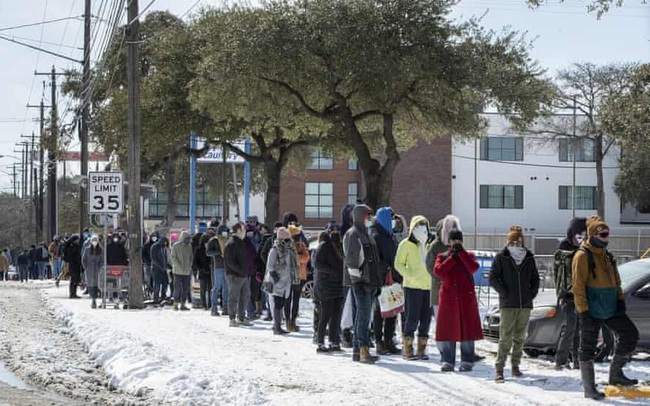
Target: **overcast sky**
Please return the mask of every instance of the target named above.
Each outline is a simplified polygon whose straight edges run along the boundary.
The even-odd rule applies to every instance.
[[[613,10],[600,20],[586,12],[586,0],[567,0],[563,5],[556,0],[547,0],[550,4],[538,10],[531,10],[525,6],[525,0],[462,0],[452,16],[462,19],[483,15],[483,26],[498,30],[506,26],[528,33],[529,39],[534,39],[533,58],[551,73],[574,62],[593,62],[599,64],[624,61],[637,61],[648,62],[650,58],[650,6],[641,4],[641,0],[627,0],[623,8]],[[49,77],[34,76],[34,71],[49,72],[54,64],[58,70],[77,68],[78,64],[2,40],[0,40],[0,95],[0,154],[20,156],[15,145],[22,140],[20,134],[38,133],[38,109],[26,109],[27,104],[38,104],[43,96],[46,105],[50,103]],[[82,19],[84,0],[32,0],[21,2],[2,0],[0,4],[0,35],[41,47],[77,60],[82,59],[83,25]],[[93,0],[93,14],[96,18],[93,22],[93,58],[97,60],[108,29],[107,20],[115,0]],[[187,14],[188,17],[202,6],[222,4],[224,0],[154,0],[149,10],[168,10],[177,15]],[[7,191],[11,182],[7,166],[17,161],[9,157],[2,157],[0,161],[0,190]],[[58,105],[63,123],[70,123],[72,114],[65,111],[70,105],[67,100],[61,99]],[[24,28],[7,30],[8,27],[66,18],[72,19]],[[79,150],[77,138],[70,145],[70,150]],[[141,10],[152,0],[140,0]]]

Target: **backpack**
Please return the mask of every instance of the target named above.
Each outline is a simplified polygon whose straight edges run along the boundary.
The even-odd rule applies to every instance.
[[[554,256],[554,270],[556,294],[559,299],[573,298],[572,273],[572,263],[574,256],[577,251],[573,251],[557,250]],[[587,257],[589,271],[593,278],[596,278],[595,270],[596,266],[593,254],[589,249],[581,246],[578,250],[584,252]],[[608,251],[605,252],[607,256],[616,269],[616,263],[612,254]]]

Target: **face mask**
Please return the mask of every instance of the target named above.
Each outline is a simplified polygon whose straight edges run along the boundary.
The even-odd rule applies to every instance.
[[[254,236],[254,232],[247,232],[246,235],[248,238],[252,238]]]
[[[585,236],[582,232],[581,234],[576,234],[575,236],[575,240],[580,244],[585,240]]]
[[[373,224],[372,220],[367,219],[366,221],[365,219],[365,226],[366,228],[370,228],[374,225]]]
[[[157,237],[153,237],[151,238],[152,242],[155,242],[153,243],[157,242],[158,238]]]
[[[223,237],[227,238],[229,235],[230,234],[226,231],[227,232],[222,232],[221,236],[222,234],[222,238]]]
[[[608,246],[608,242],[603,241],[599,239],[596,237],[591,237],[589,240],[590,244],[597,248],[605,248]]]
[[[120,240],[117,238],[113,238],[113,242],[116,243]]]
[[[94,241],[91,243],[93,247],[96,247],[98,244],[98,242],[96,241]]]
[[[187,237],[183,239],[183,242],[186,244],[190,243],[191,239],[188,237]]]
[[[418,227],[417,225],[417,229],[422,233],[427,233],[427,227],[424,225],[419,225]]]
[[[87,233],[83,233],[83,237],[86,238],[88,238],[89,234]]]
[[[396,220],[392,220],[391,223],[391,228],[394,229],[397,227],[397,222]]]

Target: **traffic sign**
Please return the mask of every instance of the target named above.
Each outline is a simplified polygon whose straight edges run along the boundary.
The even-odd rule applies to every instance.
[[[108,214],[113,213],[118,214],[123,212],[124,205],[123,192],[123,174],[120,172],[90,172],[88,177],[89,197],[89,214]]]

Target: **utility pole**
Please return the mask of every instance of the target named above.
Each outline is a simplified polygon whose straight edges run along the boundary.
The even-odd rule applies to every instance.
[[[46,241],[48,240],[46,229],[44,226],[44,179],[44,153],[46,136],[45,138],[44,105],[43,99],[41,99],[40,105],[27,105],[28,108],[38,108],[40,113],[40,121],[39,130],[40,134],[39,149],[39,168],[35,191],[37,195],[34,197],[35,207],[35,212],[37,233],[43,234],[43,240]]]
[[[222,180],[222,218],[221,225],[227,225],[228,223],[229,211],[227,185],[227,159],[226,161],[227,147],[225,141],[222,145]]]
[[[576,218],[576,153],[577,145],[576,128],[577,124],[576,122],[577,118],[576,116],[577,112],[576,99],[576,95],[573,96],[572,135],[572,185],[572,218]]]
[[[140,83],[139,60],[139,14],[138,0],[130,0],[128,6],[126,34],[127,54],[128,104],[128,216],[130,278],[129,297],[129,308],[143,309],[142,272],[141,252],[142,246],[142,236],[140,196],[141,192],[140,163],[140,135],[141,131],[140,112]]]
[[[88,139],[89,105],[91,101],[90,86],[90,53],[91,19],[91,0],[85,0],[84,17],[84,49],[82,74],[83,86],[81,119],[79,136],[81,147],[80,159],[81,169],[81,176],[88,176]],[[83,185],[81,181],[79,188],[79,216],[80,236],[88,223],[86,222],[88,215],[85,204],[86,198],[86,194]]]

